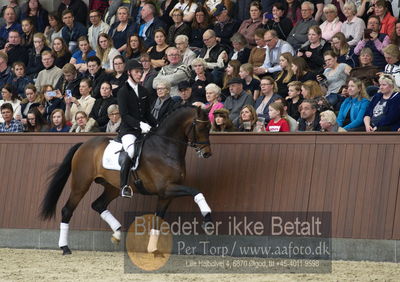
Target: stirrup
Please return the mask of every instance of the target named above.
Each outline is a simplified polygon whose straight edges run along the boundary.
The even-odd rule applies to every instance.
[[[121,196],[127,198],[132,198],[133,194],[133,190],[132,189],[129,185],[125,185],[125,186],[121,188]]]

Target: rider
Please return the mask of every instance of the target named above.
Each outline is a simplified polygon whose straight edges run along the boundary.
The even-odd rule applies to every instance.
[[[151,127],[156,125],[156,121],[151,113],[150,102],[151,97],[149,93],[144,87],[140,85],[140,80],[143,74],[143,67],[138,61],[131,59],[126,64],[126,70],[128,75],[128,79],[118,92],[118,102],[121,118],[121,122],[119,134],[125,152],[121,152],[122,158],[120,175],[121,183],[121,196],[124,197],[131,198],[133,194],[132,188],[128,184],[130,170],[134,164],[132,159],[134,152],[134,142],[142,133],[146,133],[150,131]]]

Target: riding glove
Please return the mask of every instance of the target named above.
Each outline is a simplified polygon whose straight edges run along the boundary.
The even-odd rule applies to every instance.
[[[147,133],[151,130],[151,126],[149,124],[142,122],[140,122],[140,126],[142,133]]]

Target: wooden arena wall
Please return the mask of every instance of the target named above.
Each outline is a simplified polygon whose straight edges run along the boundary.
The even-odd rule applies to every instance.
[[[211,135],[213,155],[210,159],[199,159],[192,149],[188,148],[187,161],[187,184],[200,188],[214,211],[332,211],[332,236],[337,238],[388,239],[400,239],[400,197],[399,193],[400,167],[400,136],[394,133],[322,134],[317,133],[245,135],[247,134]],[[44,222],[39,220],[38,213],[39,207],[46,189],[46,181],[52,168],[61,162],[67,150],[75,143],[87,140],[94,135],[48,134],[1,134],[0,139],[0,228],[58,229],[61,209],[65,203],[69,193],[69,181],[57,206],[57,215],[55,220]],[[93,188],[84,198],[75,212],[70,227],[76,230],[110,230],[90,206],[102,191],[101,185],[93,184]],[[133,200],[119,198],[110,205],[109,209],[122,221],[124,211],[151,211],[155,209],[155,197],[136,195]],[[197,211],[198,208],[189,196],[174,201],[170,209],[174,211]]]

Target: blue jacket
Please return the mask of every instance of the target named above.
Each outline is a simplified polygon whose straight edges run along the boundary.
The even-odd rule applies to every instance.
[[[393,131],[396,131],[400,126],[400,92],[396,92],[388,99],[387,104],[384,110],[384,117],[376,124],[373,125],[379,127],[386,126],[391,126]],[[379,102],[383,95],[383,94],[379,92],[373,96],[372,100],[367,108],[365,116],[373,117],[373,110],[377,103]]]
[[[360,99],[348,97],[343,102],[338,113],[337,122],[339,126],[347,130],[359,127],[363,125],[363,120],[365,113],[370,101],[365,98]],[[343,127],[343,123],[345,120],[350,109],[350,118],[351,122],[347,125]]]

